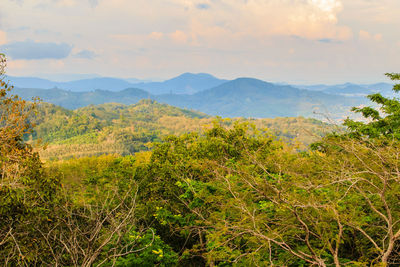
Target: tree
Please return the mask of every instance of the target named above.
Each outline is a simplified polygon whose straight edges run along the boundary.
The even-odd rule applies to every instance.
[[[156,209],[150,211],[161,225],[166,226],[172,234],[184,236],[189,240],[182,245],[189,255],[202,255],[210,265],[239,264],[262,265],[294,265],[341,266],[346,264],[359,266],[370,265],[386,266],[400,264],[400,209],[398,204],[400,188],[400,153],[399,126],[400,104],[397,99],[384,99],[377,94],[369,97],[380,101],[384,115],[371,108],[353,109],[372,121],[364,122],[345,121],[350,130],[344,134],[332,134],[324,138],[316,145],[317,149],[299,153],[292,147],[282,144],[267,134],[238,123],[229,129],[218,123],[203,134],[168,138],[165,143],[155,146],[151,161],[142,178],[151,191],[141,196]],[[399,75],[390,74],[397,80]]]
[[[188,135],[180,137],[171,137],[154,149],[148,171],[142,175],[148,183],[146,187],[151,189],[148,195],[142,195],[150,206],[155,208],[152,212],[160,224],[167,227],[172,235],[183,235],[186,239],[183,245],[189,255],[202,255],[210,265],[232,264],[268,265],[313,264],[323,266],[333,263],[340,265],[339,247],[343,238],[343,229],[341,219],[336,212],[333,192],[329,198],[321,186],[330,183],[322,176],[318,179],[313,180],[313,175],[303,177],[295,172],[293,166],[303,166],[309,160],[307,171],[318,173],[318,162],[300,157],[296,151],[283,144],[264,132],[260,132],[246,124],[235,123],[232,128],[225,128],[218,122],[202,135]]]
[[[367,138],[390,137],[400,140],[400,103],[398,98],[389,98],[383,97],[379,92],[368,96],[371,101],[379,106],[378,110],[372,107],[353,108],[354,112],[362,114],[364,118],[369,120],[368,123],[347,119],[344,124],[350,131],[350,136],[358,138],[367,137]],[[396,81],[400,80],[400,74],[396,73],[388,73],[385,75],[391,79],[391,80]],[[400,91],[400,84],[395,84],[392,90],[396,93]]]
[[[31,131],[33,126],[30,122],[29,119],[35,107],[35,102],[29,103],[14,95],[10,95],[12,88],[5,80],[4,74],[6,63],[6,59],[4,55],[0,53],[0,161],[1,171],[0,175],[1,181],[0,185],[4,186],[13,184],[17,186],[19,176],[24,172],[26,168],[22,168],[24,160],[33,158],[37,156],[32,151],[32,147],[29,145],[23,142],[23,136]]]
[[[36,106],[36,102],[27,102],[15,95],[11,95],[12,87],[5,80],[4,72],[6,64],[6,59],[4,55],[0,54],[0,154],[0,260],[5,265],[27,265],[31,262],[35,262],[46,253],[43,249],[41,235],[34,229],[39,225],[46,225],[56,202],[56,196],[60,186],[58,179],[45,173],[37,153],[34,152],[32,146],[23,141],[23,136],[31,131],[33,126],[29,119]]]
[[[94,172],[94,166],[79,166],[81,170],[86,167],[91,175],[85,180],[83,172],[79,174],[85,182],[78,198],[74,191],[76,188],[63,186],[59,178],[61,173],[54,168],[48,169],[43,167],[38,154],[34,150],[32,146],[24,141],[23,137],[32,131],[33,125],[31,121],[37,101],[27,102],[12,94],[12,87],[5,81],[4,70],[6,62],[4,55],[0,55],[0,68],[2,75],[0,81],[0,250],[0,265],[5,266],[108,266],[152,262],[164,267],[177,261],[176,254],[156,236],[155,231],[147,226],[138,223],[140,216],[137,215],[137,197],[138,185],[132,180],[133,164],[132,158],[111,160],[113,164],[102,172]]]

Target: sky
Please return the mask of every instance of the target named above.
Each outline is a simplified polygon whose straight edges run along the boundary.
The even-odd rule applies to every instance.
[[[345,82],[368,83],[386,81],[385,72],[400,72],[400,0],[394,0],[0,0],[0,51],[8,56],[7,74],[17,76],[34,76],[50,78],[66,79],[74,74],[94,74],[109,77],[148,79],[167,79],[185,72],[206,72],[221,78],[253,77],[268,81],[309,84],[324,83],[328,84]]]

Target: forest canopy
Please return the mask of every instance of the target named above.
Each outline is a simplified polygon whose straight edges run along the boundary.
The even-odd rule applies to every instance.
[[[346,132],[333,132],[313,143],[310,149],[301,150],[294,144],[278,138],[250,120],[210,121],[209,127],[190,132],[186,129],[169,132],[161,122],[158,129],[154,119],[166,113],[173,122],[208,119],[205,115],[148,102],[129,107],[110,105],[84,108],[80,114],[53,106],[37,109],[36,102],[26,102],[12,94],[12,88],[2,77],[0,85],[0,168],[0,263],[4,266],[241,266],[344,266],[387,266],[400,264],[400,209],[399,205],[400,185],[399,167],[400,145],[399,135],[400,101],[373,94],[368,97],[381,108],[366,107],[353,109],[368,118],[370,122],[345,121]],[[31,141],[36,137],[47,138],[50,142],[69,143],[71,139],[97,142],[101,132],[110,130],[126,143],[134,147],[123,155],[104,155],[47,162],[43,164]],[[135,122],[134,138],[126,136],[127,128],[131,127],[130,119]],[[389,79],[398,80],[400,75],[388,73]],[[38,118],[39,128],[34,128],[32,118]],[[3,71],[6,59],[1,55],[1,66]],[[151,149],[140,147],[144,143],[151,143]],[[73,119],[67,123],[61,119],[66,116]],[[165,135],[153,134],[158,131],[165,131]],[[149,108],[155,109],[153,113],[148,112]]]
[[[129,155],[141,151],[150,150],[150,143],[159,142],[169,135],[179,135],[190,132],[200,133],[205,129],[212,127],[215,118],[199,112],[179,108],[157,102],[153,100],[145,99],[133,105],[126,105],[115,103],[111,103],[99,105],[92,105],[75,110],[69,110],[52,104],[44,103],[39,104],[34,115],[30,118],[36,125],[31,133],[24,136],[25,140],[31,142],[41,141],[47,145],[47,149],[39,151],[42,160],[52,160],[108,154]],[[249,122],[256,125],[259,129],[268,132],[278,138],[298,145],[303,151],[307,146],[333,130],[341,130],[340,127],[313,119],[298,117],[292,118],[256,119],[246,118],[218,119],[227,127],[231,127],[235,121]]]

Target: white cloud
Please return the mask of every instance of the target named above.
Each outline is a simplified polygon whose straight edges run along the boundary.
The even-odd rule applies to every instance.
[[[97,9],[104,19],[109,19],[120,21],[135,21],[142,30],[148,29],[148,34],[152,32],[160,32],[167,34],[178,30],[183,32],[191,38],[213,36],[215,32],[225,33],[225,38],[237,35],[250,35],[262,37],[272,35],[295,35],[312,39],[330,38],[344,40],[351,38],[353,34],[348,26],[338,25],[337,15],[342,11],[343,7],[341,0],[245,0],[154,0],[150,1],[138,0],[134,1],[128,0],[99,1]],[[208,6],[199,10],[199,6]]]
[[[301,1],[295,0],[289,1],[269,0],[271,1],[259,0],[230,0],[210,1],[206,4],[211,7],[204,11],[200,11],[195,7],[204,2],[177,0],[172,1],[187,8],[190,17],[189,28],[187,34],[192,35],[212,34],[212,32],[218,31],[233,35],[238,34],[244,35],[249,34],[256,36],[281,35],[295,35],[312,39],[328,38],[344,40],[348,39],[352,37],[352,33],[349,27],[336,25],[338,21],[337,15],[342,9],[342,3],[338,0],[309,0]]]

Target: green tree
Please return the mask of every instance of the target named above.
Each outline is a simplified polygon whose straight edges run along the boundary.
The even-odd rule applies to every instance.
[[[267,133],[258,131],[246,124],[236,123],[230,128],[226,128],[218,121],[213,127],[202,135],[186,135],[179,137],[171,137],[154,149],[150,163],[142,178],[149,191],[141,194],[160,226],[158,232],[182,237],[185,242],[174,244],[184,246],[178,250],[186,250],[184,254],[189,258],[200,255],[211,265],[251,264],[256,265],[265,265],[312,264],[325,266],[336,261],[336,265],[340,265],[339,246],[343,240],[343,228],[335,207],[335,193],[320,187],[331,182],[322,176],[318,180],[313,174],[319,173],[318,160],[309,160],[308,168],[302,169],[314,172],[305,178],[293,171],[295,165],[303,166],[310,156],[303,158],[294,150],[289,148]]]
[[[353,111],[357,113],[361,113],[365,119],[369,120],[369,122],[364,122],[347,119],[344,124],[350,131],[350,136],[359,138],[362,137],[375,138],[383,136],[397,138],[395,139],[400,139],[400,103],[398,98],[388,98],[383,96],[379,93],[368,95],[368,98],[379,106],[378,110],[372,107],[353,108]],[[391,79],[391,80],[396,81],[400,80],[400,74],[396,73],[388,73],[385,75]],[[393,91],[397,93],[400,91],[400,84],[394,84]]]

